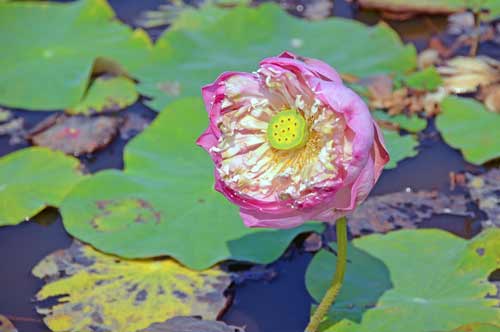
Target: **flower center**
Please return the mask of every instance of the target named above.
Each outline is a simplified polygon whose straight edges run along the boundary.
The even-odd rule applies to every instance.
[[[267,134],[270,145],[275,149],[284,150],[289,150],[304,146],[307,141],[307,127],[305,119],[300,113],[295,110],[285,110],[274,115],[268,125]]]

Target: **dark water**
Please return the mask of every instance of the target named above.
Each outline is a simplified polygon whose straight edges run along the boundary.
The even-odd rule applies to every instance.
[[[32,276],[30,272],[34,265],[51,252],[68,247],[72,241],[63,228],[60,216],[56,209],[47,209],[31,220],[12,227],[0,227],[0,313],[8,316],[21,332],[47,332],[31,300],[42,285],[41,281]],[[270,266],[277,274],[271,281],[259,280],[249,280],[234,286],[231,292],[233,299],[232,305],[222,318],[233,325],[246,326],[246,332],[302,332],[308,320],[311,299],[305,288],[304,280],[305,270],[313,255],[302,250],[296,242],[280,260]],[[418,156],[404,161],[394,170],[385,171],[372,194],[377,195],[407,189],[449,191],[449,171],[478,170],[464,162],[459,152],[446,145],[437,134],[431,121],[427,130],[422,134]],[[413,19],[406,22],[390,22],[403,36],[406,41],[414,42],[418,49],[424,48],[429,37],[443,28],[443,17]],[[103,169],[123,167],[122,155],[123,149],[128,140],[119,137],[107,148],[92,155],[79,157],[90,173]],[[468,239],[480,231],[480,221],[461,217],[440,215],[419,224],[423,228],[438,228],[443,229]],[[153,9],[164,2],[160,0],[137,1],[131,0],[111,0],[110,3],[114,8],[119,18],[132,26],[138,12],[148,9]],[[369,24],[375,24],[381,18],[372,12],[358,12],[344,1],[336,1],[332,11],[334,15],[358,19]],[[30,112],[15,109],[15,115],[25,119],[25,128],[31,128],[54,112]],[[156,115],[139,102],[120,114],[121,117],[129,113],[139,114],[149,121]],[[29,145],[27,144],[9,145],[8,137],[0,136],[0,156]],[[147,31],[154,37],[161,33],[161,27]]]

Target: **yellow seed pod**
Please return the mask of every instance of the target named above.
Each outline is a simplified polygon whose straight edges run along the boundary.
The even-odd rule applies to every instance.
[[[305,119],[300,113],[295,110],[285,110],[274,115],[269,123],[267,131],[268,139],[271,146],[276,149],[283,150],[290,150],[304,146],[307,141],[307,127]]]

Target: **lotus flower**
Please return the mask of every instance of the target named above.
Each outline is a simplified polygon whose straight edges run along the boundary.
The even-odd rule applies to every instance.
[[[381,133],[363,100],[343,84],[337,72],[324,62],[314,59],[300,57],[286,51],[281,56],[264,59],[260,64],[260,68],[255,73],[235,72],[225,72],[213,83],[203,87],[202,92],[209,118],[209,127],[196,142],[209,153],[215,165],[215,189],[240,208],[240,214],[246,226],[253,227],[284,228],[295,227],[309,220],[331,222],[351,212],[365,199],[376,182],[389,158]]]

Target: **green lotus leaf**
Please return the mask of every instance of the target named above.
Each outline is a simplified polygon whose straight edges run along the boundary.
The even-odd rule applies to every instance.
[[[170,255],[189,267],[197,269],[207,268],[222,260],[231,259],[261,263],[269,263],[279,257],[295,236],[305,231],[320,231],[323,226],[317,223],[310,223],[294,229],[286,230],[252,229],[244,227],[236,207],[213,189],[213,166],[208,154],[195,144],[195,140],[207,126],[207,115],[199,98],[190,98],[177,101],[159,115],[149,128],[127,145],[124,155],[125,171],[109,170],[100,172],[79,184],[68,196],[60,208],[66,229],[74,236],[106,252],[129,258],[149,257]]]
[[[441,104],[441,113],[436,120],[436,124],[444,139],[450,146],[461,150],[463,155],[466,160],[474,164],[481,164],[499,157],[500,155],[500,114],[492,113],[486,110],[483,104],[472,99],[450,96],[443,100]]]
[[[476,238],[468,241],[441,230],[408,230],[393,232],[386,235],[372,235],[353,240],[348,249],[348,263],[344,285],[337,300],[320,330],[322,332],[360,332],[371,331],[412,332],[449,331],[462,325],[480,322],[487,324],[499,323],[500,319],[499,300],[492,297],[497,291],[495,285],[488,282],[488,275],[500,267],[500,229],[488,229]],[[308,269],[306,276],[307,289],[316,300],[321,299],[332,277],[335,267],[336,256],[327,251],[321,251],[315,256]]]
[[[91,71],[120,72],[132,72],[142,64],[151,50],[151,42],[143,30],[133,30],[116,20],[113,11],[105,0],[82,0],[66,4],[41,2],[12,2],[0,3],[0,44],[9,46],[3,48],[0,60],[0,105],[23,108],[34,110],[63,109],[75,106],[81,101],[87,88]]]
[[[59,206],[65,195],[70,191],[73,186],[83,178],[80,169],[80,163],[76,158],[65,155],[61,152],[56,152],[46,148],[33,147],[17,151],[0,158],[0,226],[7,225],[14,225],[28,219],[48,206]]]
[[[382,129],[383,133],[386,147],[389,152],[390,157],[390,161],[385,167],[385,169],[390,169],[395,168],[400,161],[407,158],[416,156],[418,153],[416,149],[418,145],[418,141],[414,135],[401,135],[395,131]]]
[[[151,57],[136,74],[140,81],[139,92],[153,99],[147,105],[160,112],[172,99],[182,96],[200,96],[200,87],[213,81],[224,71],[255,71],[261,58],[277,55],[286,50],[305,56],[318,58],[332,65],[341,73],[359,76],[365,76],[383,73],[404,73],[415,67],[417,53],[412,45],[403,45],[396,33],[388,25],[380,24],[374,27],[368,27],[355,21],[336,18],[315,22],[311,22],[292,17],[275,4],[268,3],[255,8],[239,7],[229,10],[206,6],[199,10],[186,10],[173,22],[173,26],[160,37],[155,46]]]

